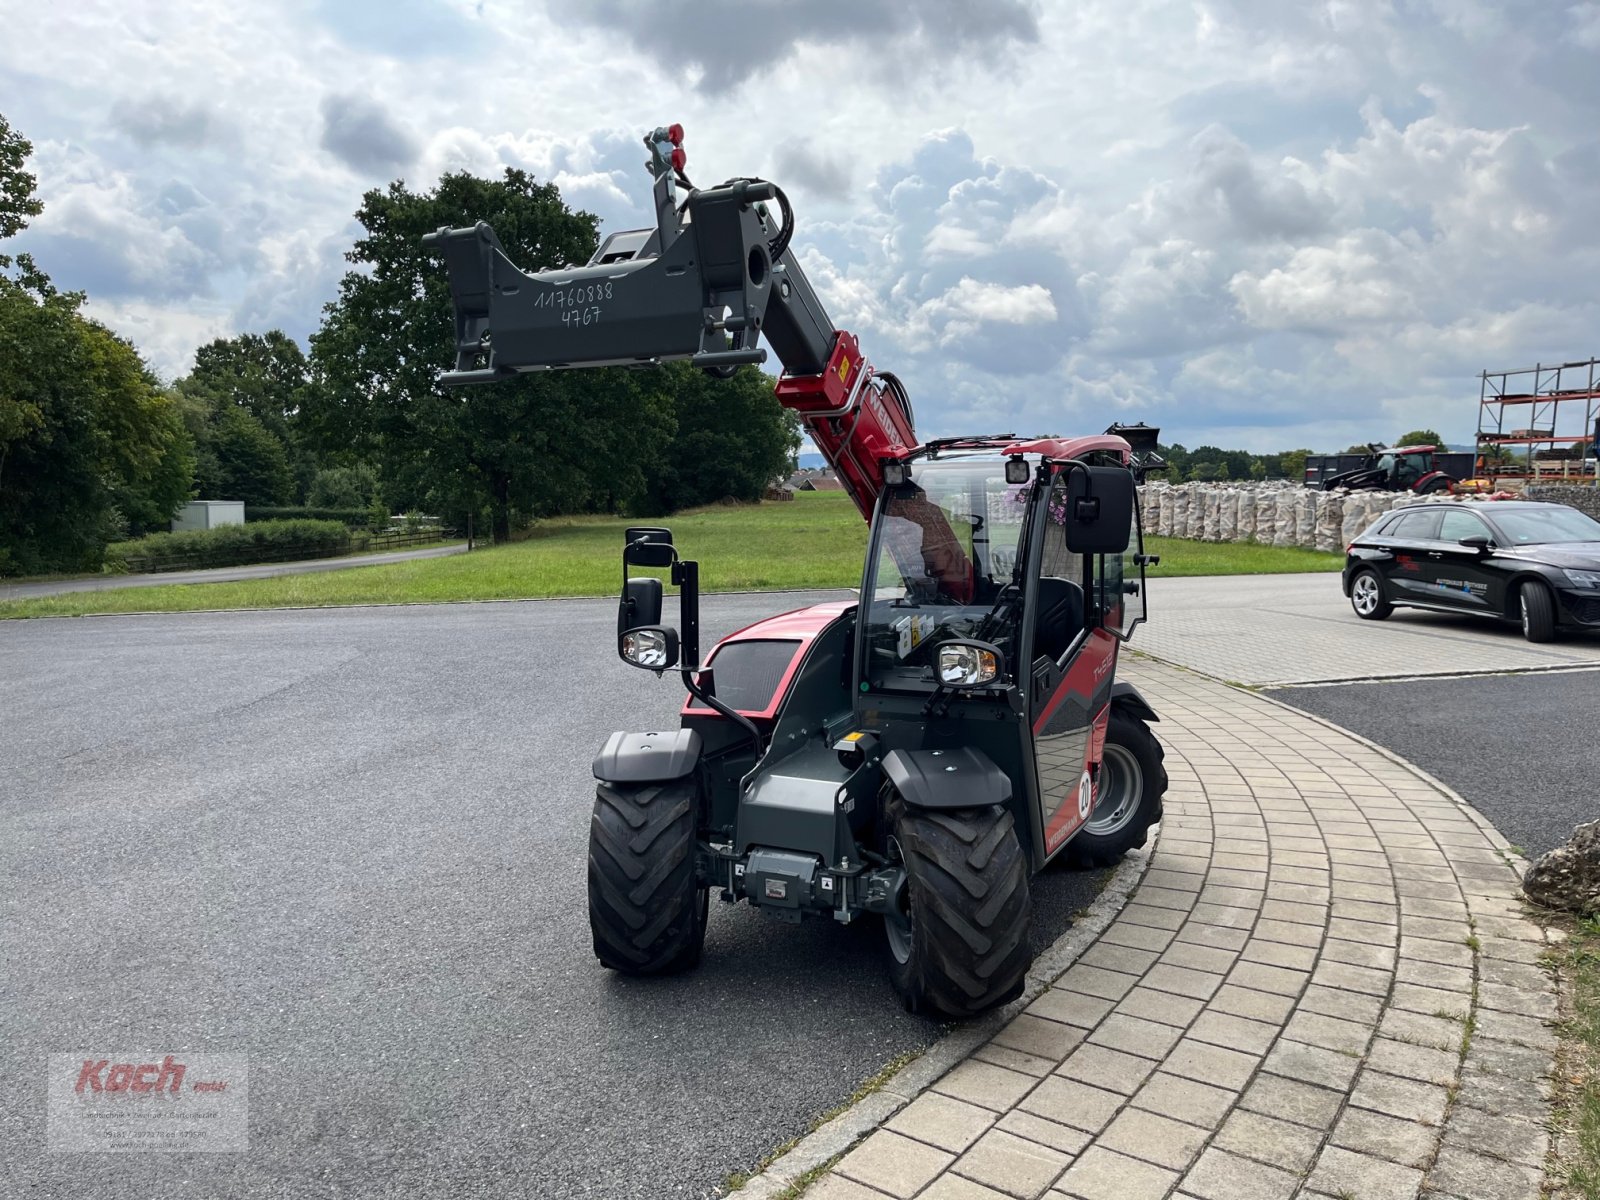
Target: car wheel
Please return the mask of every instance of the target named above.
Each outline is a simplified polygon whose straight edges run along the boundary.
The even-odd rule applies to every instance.
[[[1549,589],[1540,583],[1530,581],[1522,585],[1519,591],[1522,632],[1528,642],[1541,643],[1553,640],[1555,632],[1554,601]]]
[[[1394,607],[1385,595],[1382,580],[1374,570],[1362,569],[1352,579],[1350,596],[1352,607],[1357,616],[1365,620],[1382,620],[1391,615]]]

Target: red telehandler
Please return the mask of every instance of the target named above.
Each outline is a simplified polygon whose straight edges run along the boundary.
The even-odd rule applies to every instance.
[[[995,435],[918,440],[904,386],[864,360],[854,335],[834,329],[792,251],[793,210],[777,185],[746,177],[699,190],[686,177],[682,129],[674,124],[646,136],[657,226],[608,235],[587,265],[529,275],[509,261],[489,226],[440,230],[424,240],[444,257],[454,301],[457,361],[445,384],[489,383],[517,372],[686,360],[716,374],[765,361],[764,338],[783,365],[776,398],[798,414],[871,526],[858,600],[823,604],[765,619],[724,639],[701,658],[697,562],[680,557],[667,528],[643,525],[625,531],[617,632],[619,656],[635,668],[679,671],[688,694],[678,729],[612,734],[596,757],[587,893],[595,953],[605,966],[640,976],[689,968],[699,962],[711,892],[790,922],[821,914],[846,923],[868,914],[883,920],[890,980],[909,1010],[967,1018],[1019,995],[1029,963],[1030,877],[1055,859],[1105,866],[1146,841],[1167,785],[1151,706],[1114,672],[1120,645],[1144,617],[1144,573],[1134,477],[1157,431],[1070,437]],[[663,581],[631,568],[665,569],[679,592],[679,628],[662,623]]]

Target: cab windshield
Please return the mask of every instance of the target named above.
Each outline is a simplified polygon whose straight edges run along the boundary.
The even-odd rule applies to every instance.
[[[1015,604],[996,604],[1012,581],[1031,485],[1007,485],[1000,461],[915,463],[911,482],[889,491],[874,529],[875,541],[863,629],[867,648],[866,680],[878,687],[933,685],[933,647],[952,638],[977,638],[997,644],[1010,662],[1014,657]]]

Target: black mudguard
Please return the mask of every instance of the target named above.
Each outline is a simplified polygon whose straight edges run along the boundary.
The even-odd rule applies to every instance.
[[[613,732],[593,762],[593,775],[598,780],[614,783],[642,783],[674,780],[689,775],[697,766],[702,747],[701,735],[691,728],[672,731],[637,733]]]
[[[1125,711],[1145,722],[1156,722],[1161,719],[1133,684],[1120,681],[1113,684],[1111,696],[1111,703],[1120,707]]]
[[[884,756],[882,768],[888,779],[908,805],[928,809],[950,809],[983,807],[1008,803],[1012,794],[1011,779],[982,751],[971,747],[941,750],[893,750]]]

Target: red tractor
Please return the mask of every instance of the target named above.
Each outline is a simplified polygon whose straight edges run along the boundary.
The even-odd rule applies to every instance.
[[[762,337],[784,364],[776,398],[798,415],[871,526],[859,597],[767,618],[700,652],[698,564],[681,556],[668,529],[644,525],[626,531],[616,641],[622,661],[650,672],[679,671],[688,695],[678,729],[612,733],[596,758],[587,887],[594,951],[604,966],[639,976],[690,968],[699,961],[710,897],[750,903],[778,920],[881,918],[891,982],[910,1010],[969,1017],[1017,996],[1029,965],[1030,876],[1055,860],[1103,866],[1142,844],[1160,816],[1167,781],[1150,705],[1114,671],[1120,647],[1144,616],[1144,575],[1131,444],[1121,435],[918,438],[905,388],[865,360],[853,335],[834,328],[789,246],[794,217],[784,193],[771,182],[741,177],[701,190],[686,178],[680,126],[648,135],[657,227],[609,235],[586,265],[528,275],[509,261],[488,226],[441,230],[424,240],[445,257],[455,311],[457,362],[445,383],[487,383],[524,371],[659,363],[678,358],[717,373],[765,361]],[[663,582],[636,569],[665,570],[679,590],[679,626],[662,623]]]
[[[1329,455],[1309,455],[1305,467],[1305,485],[1323,490],[1333,489],[1411,491],[1421,494],[1455,491],[1461,480],[1440,469],[1437,447],[1429,445],[1392,448],[1369,445],[1367,454]]]

